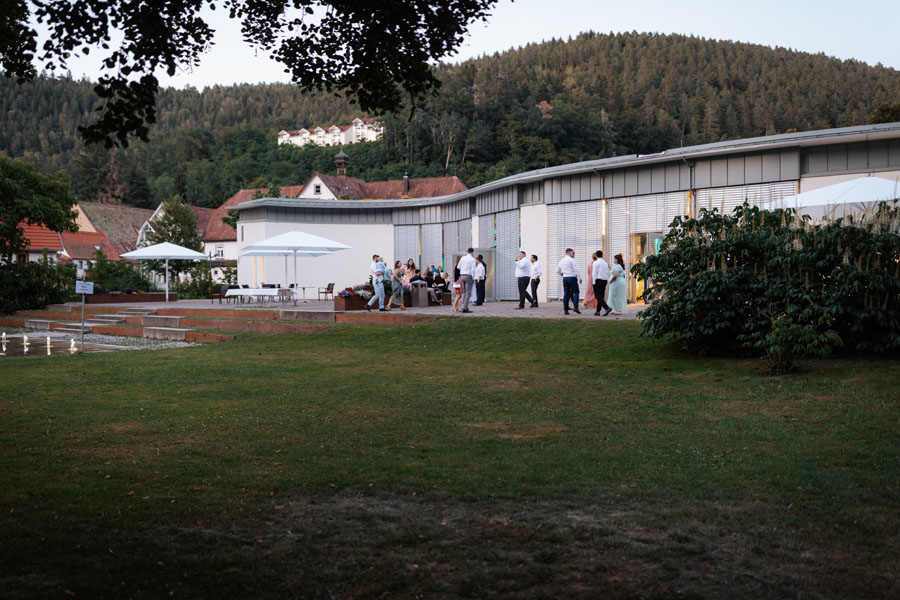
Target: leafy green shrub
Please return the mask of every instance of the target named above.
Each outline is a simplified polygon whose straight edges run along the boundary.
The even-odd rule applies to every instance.
[[[804,355],[823,356],[842,345],[850,350],[884,353],[900,350],[900,210],[895,203],[882,203],[859,219],[833,219],[816,225],[792,209],[768,211],[745,204],[729,215],[703,209],[696,219],[675,218],[660,253],[633,267],[632,273],[653,283],[646,295],[653,304],[640,313],[644,334],[679,341],[698,353],[739,354],[756,349],[768,358],[772,372],[789,371]]]
[[[193,298],[211,298],[213,293],[217,292],[221,289],[222,283],[215,281],[212,277],[211,270],[207,262],[203,261],[194,264],[188,273],[189,277],[182,280],[170,281],[171,290],[177,292],[180,298],[184,299]]]
[[[0,265],[0,314],[10,314],[19,310],[39,309],[50,304],[66,302],[75,298],[74,287],[76,276],[76,269],[70,265],[54,264],[45,256],[39,261],[35,262],[4,264]]]
[[[86,279],[94,282],[96,288],[95,293],[112,292],[126,292],[149,291],[153,286],[150,280],[137,269],[123,259],[116,261],[110,261],[100,248],[95,253]]]

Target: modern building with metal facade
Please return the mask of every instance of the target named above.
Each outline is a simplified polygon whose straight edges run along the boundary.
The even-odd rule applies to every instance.
[[[628,267],[656,250],[670,223],[678,215],[696,215],[702,207],[729,211],[746,200],[753,204],[768,202],[870,173],[900,181],[900,122],[778,135],[674,149],[651,155],[633,155],[577,163],[532,171],[501,179],[451,196],[418,200],[322,200],[263,198],[239,204],[238,247],[296,228],[350,244],[355,250],[304,261],[300,282],[313,286],[333,282],[342,287],[366,281],[371,255],[377,252],[390,261],[413,258],[417,264],[453,266],[454,257],[471,245],[484,252],[489,264],[488,296],[503,300],[517,299],[513,261],[519,249],[539,255],[546,277],[538,293],[541,299],[561,298],[561,282],[554,271],[566,248],[573,248],[583,273],[592,251],[602,249],[607,258],[622,252]],[[261,283],[283,271],[282,259],[241,259],[238,276],[241,283]],[[630,298],[640,296],[640,282],[631,281]]]

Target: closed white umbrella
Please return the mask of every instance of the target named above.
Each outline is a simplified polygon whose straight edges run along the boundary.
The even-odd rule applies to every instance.
[[[319,256],[333,253],[338,251],[352,248],[351,246],[332,240],[296,230],[280,234],[245,247],[240,256],[264,255],[256,252],[286,252],[294,255],[294,268],[295,288],[298,284],[296,256]]]
[[[139,260],[165,260],[165,272],[166,304],[169,300],[169,277],[168,268],[170,259],[177,260],[208,260],[207,256],[200,252],[196,251],[168,242],[164,242],[150,246],[143,247],[133,251],[119,255],[125,258]]]

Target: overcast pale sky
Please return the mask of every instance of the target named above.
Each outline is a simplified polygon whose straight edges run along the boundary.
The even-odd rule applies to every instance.
[[[730,40],[785,47],[847,59],[854,59],[900,69],[900,46],[897,42],[897,25],[900,21],[900,0],[859,0],[855,3],[844,0],[757,0],[753,1],[691,0],[649,0],[625,2],[621,0],[501,0],[486,23],[476,23],[457,55],[447,60],[453,62],[552,38],[568,38],[588,29],[603,33],[631,31],[689,34],[721,40]],[[202,58],[202,66],[170,78],[162,74],[160,81],[163,86],[183,87],[190,85],[198,88],[218,84],[289,81],[281,66],[263,55],[258,55],[241,41],[239,27],[220,9],[212,13],[209,22],[217,32],[214,48]],[[75,76],[97,77],[99,57],[93,56],[68,65]]]

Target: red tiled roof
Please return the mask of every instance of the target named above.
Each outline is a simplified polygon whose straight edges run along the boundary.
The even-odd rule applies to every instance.
[[[201,236],[204,236],[206,228],[212,216],[216,209],[198,207],[194,206],[190,206],[197,220],[198,230]]]
[[[336,197],[341,198],[346,196],[350,199],[401,199],[405,197],[410,198],[428,198],[448,195],[468,190],[467,186],[456,176],[448,177],[409,179],[409,192],[404,195],[403,190],[403,180],[394,180],[375,182],[367,182],[353,177],[335,176],[320,174],[313,174],[320,178]]]
[[[403,180],[397,180],[378,182],[366,182],[357,178],[314,173],[311,179],[317,177],[339,198],[346,196],[351,199],[403,199]],[[204,241],[233,241],[237,239],[236,230],[222,222],[222,218],[227,216],[227,210],[241,203],[254,199],[258,192],[268,192],[263,188],[240,190],[216,209],[198,209],[192,206],[193,210],[209,211],[202,231]],[[450,177],[411,179],[408,198],[424,198],[442,196],[464,191],[469,188],[456,176]],[[307,185],[280,187],[280,198],[297,198]],[[198,227],[200,219],[198,215]]]
[[[24,230],[24,234],[27,241],[27,249],[33,251],[41,251],[46,248],[47,250],[57,251],[63,248],[60,238],[60,234],[49,229],[42,225],[34,225],[23,222],[19,224]]]
[[[83,232],[63,232],[61,235],[63,247],[70,258],[82,260],[92,260],[98,246],[102,249],[106,257],[111,260],[119,260],[119,254],[115,247],[103,233]]]
[[[203,237],[204,241],[233,241],[237,239],[236,230],[222,222],[222,218],[227,216],[227,210],[239,204],[253,199],[258,192],[267,192],[262,188],[256,189],[242,189],[216,209],[212,209],[206,225]],[[300,194],[304,186],[285,186],[280,188],[280,195],[284,198],[293,198]]]
[[[121,205],[102,204],[81,202],[78,207],[98,232],[105,234],[112,244],[117,254],[123,253],[135,250],[139,231],[141,227],[153,214],[153,210]]]

